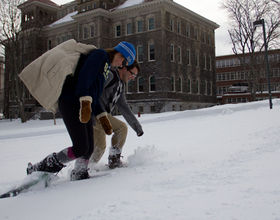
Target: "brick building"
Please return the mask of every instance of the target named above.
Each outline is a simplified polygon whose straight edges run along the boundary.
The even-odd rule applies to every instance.
[[[217,99],[220,104],[235,103],[248,102],[252,101],[252,96],[250,91],[248,78],[251,74],[250,65],[247,66],[246,72],[240,61],[236,55],[229,55],[225,56],[216,56],[216,65],[217,95]],[[269,50],[268,55],[270,75],[270,79],[271,89],[272,98],[280,98],[280,49],[276,50]],[[256,101],[270,98],[269,97],[267,78],[267,74],[265,62],[265,53],[261,52],[256,54],[259,60],[257,66],[258,71],[260,71],[260,75],[257,80],[256,85],[251,85],[256,87]],[[244,56],[249,59],[250,54],[248,53]]]
[[[141,67],[141,71],[136,80],[130,82],[127,86],[127,99],[134,112],[148,113],[201,108],[208,107],[216,104],[215,43],[215,31],[219,26],[215,23],[170,0],[145,0],[141,3],[136,4],[131,0],[78,0],[59,6],[48,0],[29,0],[19,7],[22,11],[22,23],[24,32],[33,28],[40,28],[40,34],[32,43],[36,49],[36,57],[48,50],[69,39],[74,39],[79,42],[95,45],[99,48],[112,48],[121,41],[127,41],[133,43],[137,52],[137,59]],[[26,107],[31,111],[36,105],[35,100]],[[25,67],[29,62],[24,64]]]

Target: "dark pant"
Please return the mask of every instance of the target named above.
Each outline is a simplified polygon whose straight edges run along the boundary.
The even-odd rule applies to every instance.
[[[91,118],[88,123],[81,123],[79,119],[79,112],[80,106],[74,104],[66,100],[61,98],[60,100],[59,98],[59,110],[64,122],[69,134],[73,144],[72,149],[73,153],[76,158],[81,157],[88,160],[93,152],[94,147],[93,134],[93,119]]]

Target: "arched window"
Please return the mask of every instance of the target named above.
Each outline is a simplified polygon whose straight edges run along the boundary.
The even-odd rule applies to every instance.
[[[155,77],[153,76],[151,76],[149,81],[150,87],[150,91],[155,91]]]
[[[143,92],[144,91],[143,82],[143,77],[139,77],[138,80],[138,92]]]
[[[182,92],[182,79],[183,78],[179,77],[179,92]]]
[[[172,78],[172,91],[175,91],[175,79],[173,75]]]
[[[187,83],[187,92],[190,93],[191,93],[191,80],[192,79],[188,78]]]
[[[200,94],[200,82],[198,78],[197,81],[197,94]]]
[[[131,80],[127,82],[127,91],[128,93],[132,93],[132,80]]]

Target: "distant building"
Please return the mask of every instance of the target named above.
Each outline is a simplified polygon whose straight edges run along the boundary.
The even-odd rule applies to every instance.
[[[236,55],[228,55],[224,56],[216,56],[216,69],[217,91],[217,99],[220,104],[250,102],[252,101],[252,98],[247,78],[250,77],[251,71],[248,64],[246,72],[244,69]],[[276,50],[272,50],[268,51],[268,55],[269,63],[271,88],[272,94],[272,98],[280,98],[280,49]],[[269,97],[268,90],[267,75],[266,66],[264,62],[265,60],[264,52],[260,53],[257,53],[259,57],[259,64],[257,68],[261,72],[260,76],[256,85],[251,85],[256,87],[256,101],[270,98]],[[248,52],[245,57],[249,58],[250,54]]]
[[[32,42],[33,47],[36,48],[34,59],[48,50],[69,39],[74,39],[79,42],[95,45],[99,48],[112,48],[121,41],[127,41],[133,43],[137,52],[137,59],[141,67],[141,71],[136,80],[127,83],[127,92],[126,96],[131,108],[135,112],[148,113],[202,108],[216,105],[215,40],[215,31],[219,26],[215,23],[170,0],[144,0],[137,4],[132,0],[83,0],[73,1],[61,6],[57,5],[49,0],[29,0],[18,7],[22,10],[22,30],[26,31],[36,28],[41,30],[39,37]],[[30,100],[26,110],[33,112],[38,103]],[[24,67],[30,62],[24,63]]]

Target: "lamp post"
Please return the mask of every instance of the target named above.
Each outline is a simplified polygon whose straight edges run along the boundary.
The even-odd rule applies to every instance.
[[[267,78],[269,94],[269,103],[270,109],[272,109],[272,105],[271,90],[270,80],[269,67],[268,57],[267,48],[266,36],[265,29],[265,24],[264,19],[260,19],[262,20],[258,20],[254,22],[253,23],[254,27],[262,26],[263,28],[263,33],[265,48],[266,67],[267,69]]]

